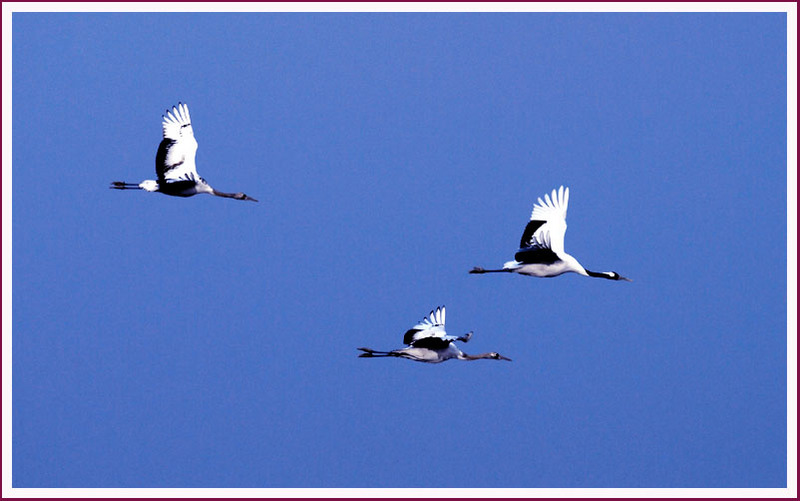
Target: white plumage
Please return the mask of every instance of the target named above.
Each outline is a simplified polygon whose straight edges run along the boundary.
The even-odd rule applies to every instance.
[[[167,110],[166,114],[162,116],[162,144],[159,148],[160,161],[157,160],[157,174],[159,178],[168,182],[201,179],[196,170],[195,158],[198,144],[194,136],[187,104],[179,103],[178,107],[173,107],[172,111]]]
[[[567,227],[566,218],[569,195],[569,189],[561,186],[558,192],[552,190],[552,198],[548,195],[544,194],[544,200],[540,197],[534,206],[529,221],[543,221],[546,222],[535,230],[526,243],[528,247],[546,247],[558,254],[564,252],[564,238]]]
[[[488,270],[478,267],[473,268],[470,273],[477,274],[499,272],[509,272],[538,277],[552,277],[571,272],[585,276],[631,281],[615,272],[594,272],[586,269],[572,256],[564,251],[564,238],[567,227],[566,218],[569,199],[569,189],[562,186],[557,190],[552,190],[551,194],[545,194],[543,200],[540,196],[534,205],[530,219],[523,233],[518,250],[513,261],[506,262],[501,269]]]
[[[414,341],[428,337],[434,337],[445,338],[446,334],[445,327],[445,321],[446,311],[444,305],[430,312],[429,317],[424,317],[423,320],[407,331],[404,337],[404,344],[410,345]],[[451,339],[458,339],[451,336],[447,337]]]

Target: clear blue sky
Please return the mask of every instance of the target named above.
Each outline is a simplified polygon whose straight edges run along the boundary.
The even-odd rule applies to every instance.
[[[14,14],[13,44],[13,487],[782,487],[786,485],[786,200],[786,15],[768,14]],[[562,184],[571,188],[566,249],[590,269],[618,271],[635,282],[621,283],[570,275],[549,279],[467,273],[472,266],[496,266],[512,258],[535,198]],[[221,191],[242,191],[260,200],[258,204],[201,196],[188,199],[108,189],[108,182],[152,179],[162,111],[179,101],[189,103],[197,141],[198,172]],[[447,305],[448,333],[475,332],[465,352],[499,351],[514,362],[476,361],[429,365],[394,359],[358,359],[356,347],[401,348],[403,332],[439,304]]]

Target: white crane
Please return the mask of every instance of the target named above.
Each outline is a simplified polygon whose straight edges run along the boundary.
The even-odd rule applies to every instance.
[[[564,251],[564,238],[566,230],[566,216],[570,190],[561,186],[557,192],[554,188],[550,197],[546,193],[543,201],[540,197],[533,208],[530,220],[523,233],[520,244],[520,249],[516,252],[514,261],[505,262],[502,269],[487,270],[480,267],[475,267],[468,273],[475,274],[502,272],[512,272],[535,277],[552,277],[571,272],[586,276],[617,280],[632,281],[613,271],[603,272],[596,272],[585,269],[575,258]]]
[[[118,181],[112,182],[110,188],[117,189],[142,189],[149,192],[159,192],[170,196],[188,197],[203,193],[240,200],[258,201],[242,193],[227,193],[218,191],[211,187],[196,171],[195,158],[198,144],[194,137],[189,113],[187,105],[179,102],[178,106],[166,111],[166,115],[162,117],[163,138],[159,146],[156,157],[156,168],[157,180],[145,180],[138,184]]]
[[[430,363],[439,363],[450,359],[467,360],[489,359],[504,360],[512,360],[495,352],[472,355],[464,354],[454,343],[455,341],[468,342],[472,336],[472,331],[460,337],[446,336],[445,325],[445,307],[441,306],[429,314],[430,320],[427,316],[419,323],[405,333],[403,341],[408,347],[387,352],[374,350],[367,348],[357,348],[363,352],[359,357],[396,357]]]

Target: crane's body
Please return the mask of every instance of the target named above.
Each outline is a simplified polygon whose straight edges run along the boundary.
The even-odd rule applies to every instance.
[[[430,315],[404,334],[404,344],[409,345],[405,348],[389,351],[378,351],[367,348],[357,348],[364,352],[358,356],[367,358],[374,357],[394,357],[429,363],[439,363],[452,359],[464,360],[493,359],[510,361],[510,359],[494,352],[475,355],[469,355],[462,352],[454,343],[455,341],[468,342],[472,336],[472,331],[460,337],[448,336],[444,328],[445,318],[445,307],[443,306],[431,311]]]
[[[545,261],[527,262],[532,260],[531,256],[521,255],[519,251],[515,256],[515,260],[504,263],[503,270],[514,272],[524,275],[538,277],[554,277],[566,273],[572,272],[587,276],[588,273],[575,258],[568,254],[553,258],[548,256]],[[534,259],[542,259],[539,256]]]
[[[359,356],[363,357],[378,356],[381,353],[385,353],[385,356],[394,356],[422,362],[433,363],[439,363],[453,358],[460,359],[464,359],[464,354],[451,341],[441,341],[438,343],[426,343],[418,342],[409,347],[388,352],[377,352],[373,350],[361,349],[364,353]]]
[[[574,257],[564,251],[564,238],[566,230],[566,215],[569,197],[569,189],[562,186],[557,190],[553,190],[551,195],[546,195],[535,203],[530,219],[522,235],[519,249],[515,254],[515,260],[504,263],[502,268],[489,270],[478,267],[473,268],[469,273],[476,274],[506,272],[538,277],[553,277],[571,272],[586,276],[616,280],[632,281],[614,272],[596,272],[585,269]]]
[[[227,193],[216,190],[209,185],[206,180],[199,176],[196,169],[195,158],[198,144],[194,136],[187,104],[179,103],[178,106],[166,111],[166,115],[162,116],[162,134],[163,138],[158,148],[155,161],[157,180],[145,180],[140,183],[130,183],[118,181],[112,182],[110,188],[117,189],[139,189],[151,192],[157,192],[172,196],[189,197],[198,194],[207,194],[240,200],[258,201],[242,193]]]

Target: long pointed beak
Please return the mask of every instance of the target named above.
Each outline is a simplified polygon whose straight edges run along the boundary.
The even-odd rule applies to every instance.
[[[505,357],[501,355],[498,355],[498,359],[508,361],[512,361],[512,359]]]
[[[623,280],[629,282],[633,282],[633,280],[629,278],[620,276],[620,278],[618,279]]]
[[[250,201],[257,202],[259,201],[255,199],[246,195],[245,196],[244,200],[248,200]]]

